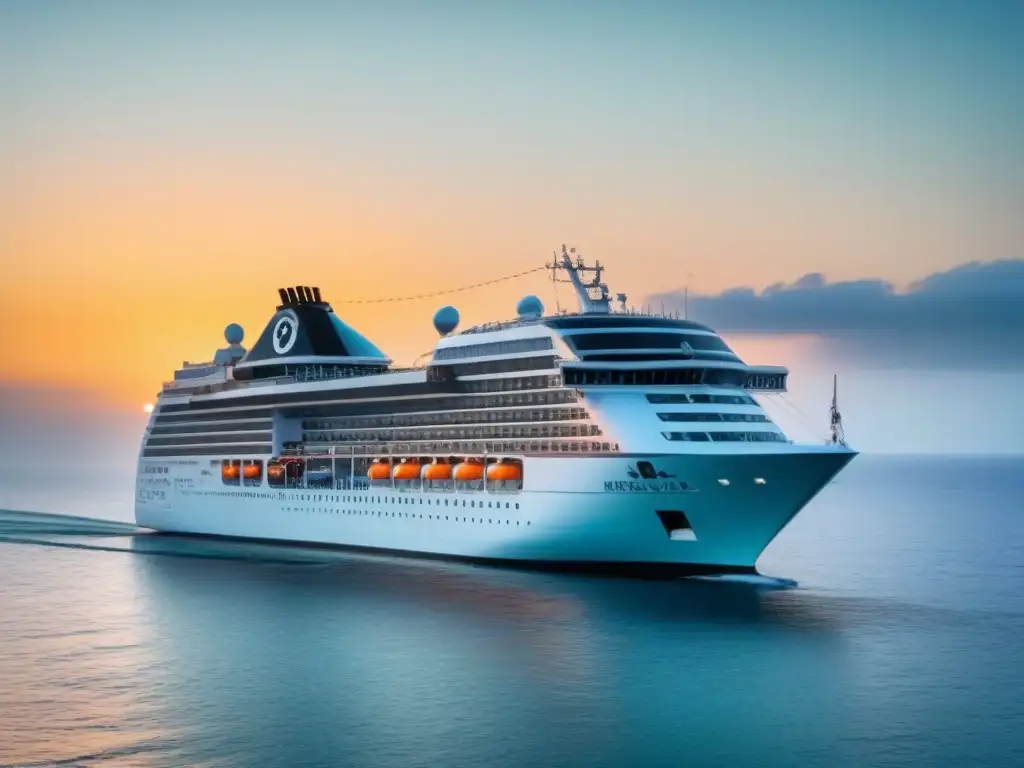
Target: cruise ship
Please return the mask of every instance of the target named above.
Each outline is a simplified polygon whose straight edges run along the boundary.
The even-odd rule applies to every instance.
[[[439,340],[424,366],[399,369],[375,344],[343,321],[316,287],[281,287],[275,314],[248,351],[241,326],[230,324],[212,363],[185,363],[158,395],[145,430],[138,466],[135,512],[138,525],[156,531],[315,545],[534,568],[602,572],[658,577],[754,571],[759,555],[805,505],[852,459],[834,403],[832,440],[797,445],[767,416],[756,397],[786,391],[788,372],[784,367],[746,365],[714,330],[693,320],[628,309],[624,294],[610,295],[600,263],[590,266],[564,246],[548,267],[559,282],[571,283],[579,311],[547,313],[536,295],[521,299],[512,319],[459,330],[458,309],[443,306],[433,317]]]

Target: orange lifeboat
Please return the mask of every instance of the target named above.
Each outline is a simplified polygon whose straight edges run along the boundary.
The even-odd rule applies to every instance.
[[[404,460],[393,469],[393,478],[396,480],[410,480],[419,479],[420,473],[420,463],[418,459],[414,458],[410,458]]]
[[[460,481],[477,481],[483,479],[483,467],[478,459],[468,459],[468,460],[455,466],[453,473],[455,480]]]
[[[504,462],[498,462],[489,466],[487,470],[487,479],[490,481],[522,481],[522,471],[521,467],[518,463]]]
[[[273,463],[268,466],[267,470],[268,480],[281,481],[285,478],[285,467],[281,464]]]
[[[257,464],[246,464],[243,469],[243,477],[247,480],[259,480],[262,476],[261,466]]]
[[[226,464],[222,466],[222,480],[227,481],[237,481],[239,478],[239,466],[235,464]]]
[[[391,474],[390,464],[387,461],[379,460],[371,464],[368,470],[368,477],[371,481],[378,480],[386,480],[390,478]]]
[[[449,480],[452,476],[452,466],[446,462],[437,460],[424,466],[422,472],[422,479],[429,481],[434,481]]]

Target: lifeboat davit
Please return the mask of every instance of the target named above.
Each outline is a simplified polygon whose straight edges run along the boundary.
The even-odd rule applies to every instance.
[[[453,473],[455,480],[460,481],[474,481],[483,479],[483,467],[478,459],[468,459],[468,460],[455,466]]]
[[[522,471],[521,467],[518,463],[504,462],[499,462],[490,465],[487,469],[487,479],[494,482],[505,481],[522,481]]]
[[[392,477],[396,480],[408,480],[419,479],[420,473],[420,464],[419,459],[411,458],[404,460],[394,468]]]
[[[305,470],[305,459],[297,457],[281,457],[275,461],[280,464],[288,478],[301,478]]]
[[[432,481],[450,480],[452,476],[452,466],[446,462],[437,460],[424,466],[422,470],[422,479]]]
[[[248,480],[254,480],[261,479],[262,474],[261,467],[256,464],[249,464],[243,467],[243,477]]]
[[[371,481],[376,480],[386,480],[390,478],[391,474],[390,464],[387,461],[379,460],[371,464],[368,470],[368,477]]]

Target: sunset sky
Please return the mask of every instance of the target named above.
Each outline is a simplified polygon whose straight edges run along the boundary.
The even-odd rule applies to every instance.
[[[555,306],[543,274],[443,299],[376,306],[343,302],[458,287],[540,265],[563,241],[607,265],[612,290],[669,305],[686,282],[709,318],[728,289],[791,284],[814,272],[825,285],[869,279],[895,294],[966,263],[1024,259],[1024,3],[1016,2],[531,2],[0,2],[0,324],[6,353],[0,359],[0,394],[11,404],[26,391],[53,392],[101,407],[141,410],[182,360],[208,359],[221,343],[224,325],[239,321],[253,342],[272,312],[278,285],[318,285],[340,314],[402,364],[433,347],[432,312],[443,303],[456,303],[466,323],[511,316],[518,297],[533,291]],[[814,329],[769,321],[741,346],[759,361],[810,367],[822,355],[797,341]],[[900,352],[875,361],[869,347],[835,359],[850,374],[899,364]],[[1020,367],[993,365],[993,390],[1021,383]],[[847,326],[860,327],[876,305],[854,301]],[[1024,289],[1012,261],[991,283]],[[995,443],[1008,451],[1024,442],[1007,431]],[[960,383],[930,394],[945,404]],[[902,326],[880,330],[897,347]],[[985,288],[965,299],[988,307]],[[894,378],[916,379],[909,363]]]

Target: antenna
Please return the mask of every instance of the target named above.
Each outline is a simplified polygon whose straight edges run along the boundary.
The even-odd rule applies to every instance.
[[[558,268],[557,262],[558,256],[557,252],[553,252],[554,258],[552,263],[548,266],[551,272],[551,276],[556,306],[556,313],[560,315],[562,312],[559,299],[557,285],[558,281],[556,276],[556,272]],[[565,247],[563,244],[563,252]]]
[[[833,398],[830,412],[831,443],[835,445],[846,445],[845,437],[841,415],[838,409],[838,400],[837,375],[834,374],[833,383]]]
[[[572,285],[576,295],[581,313],[606,314],[610,311],[611,298],[607,285],[601,280],[604,268],[599,261],[592,266],[587,266],[582,256],[576,253],[576,248],[569,249],[564,243],[561,247],[561,254],[555,251],[553,263],[546,265],[552,272],[552,282],[567,282]],[[556,270],[563,270],[568,275],[568,280],[558,280],[555,274]],[[590,279],[586,279],[589,275],[593,275]]]

